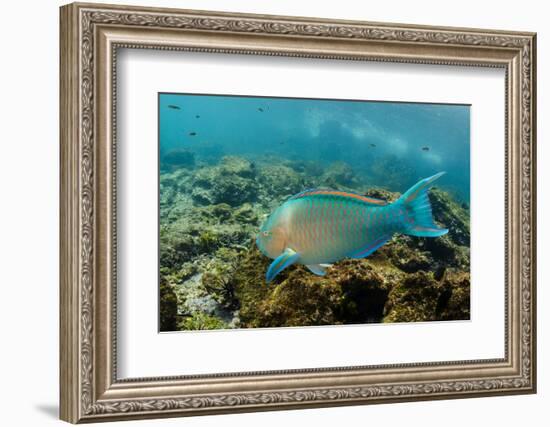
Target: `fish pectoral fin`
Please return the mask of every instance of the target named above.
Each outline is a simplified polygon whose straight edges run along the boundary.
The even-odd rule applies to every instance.
[[[270,282],[283,270],[289,266],[297,262],[299,258],[299,254],[293,250],[288,248],[272,262],[268,269],[266,273],[266,281]]]
[[[352,258],[358,259],[367,257],[387,242],[391,237],[391,235],[385,235],[369,243],[360,249],[348,255],[351,259]]]
[[[326,270],[324,270],[332,265],[330,264],[315,264],[313,265],[306,265],[307,268],[313,273],[320,276],[324,276],[326,274]]]

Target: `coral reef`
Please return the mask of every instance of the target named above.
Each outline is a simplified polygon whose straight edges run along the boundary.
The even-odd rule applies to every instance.
[[[189,164],[172,164],[160,173],[160,267],[161,330],[179,330],[266,327],[469,319],[470,305],[469,246],[470,234],[468,205],[457,202],[449,193],[437,188],[431,189],[429,194],[436,222],[450,229],[447,235],[434,239],[397,235],[367,259],[344,259],[331,266],[324,277],[316,276],[300,265],[285,269],[273,283],[265,283],[265,273],[271,261],[259,252],[253,240],[264,217],[289,196],[305,189],[319,186],[349,189],[392,202],[401,195],[381,188],[373,188],[364,183],[345,162],[336,162],[321,170],[316,163],[269,158],[252,160],[234,156],[225,156],[216,163],[193,163],[194,171]],[[388,178],[401,182],[393,188],[404,188],[410,174],[393,168]]]
[[[275,286],[264,284],[258,287],[258,281],[262,280],[269,262],[254,247],[244,258],[235,279],[236,294],[240,301],[240,313],[241,327],[294,326],[378,322],[382,320],[384,304],[388,293],[388,279],[394,276],[385,277],[382,269],[359,260],[344,260],[336,267],[331,267],[325,277],[314,276],[302,265],[281,273],[280,283]]]
[[[394,286],[388,296],[385,308],[384,322],[401,322],[447,320],[456,319],[467,319],[469,315],[469,289],[470,283],[468,273],[447,273],[438,281],[434,278],[434,274],[423,271],[419,271],[404,277]]]
[[[160,302],[160,331],[174,331],[177,327],[177,298],[172,285],[168,284],[165,279],[161,279],[159,292]]]
[[[433,188],[430,193],[430,199],[434,216],[438,222],[445,225],[449,230],[449,235],[456,244],[469,246],[470,240],[469,212],[468,207],[453,200],[449,194],[437,188]]]
[[[344,186],[348,187],[352,186],[357,185],[357,180],[354,172],[350,165],[342,161],[331,163],[325,172],[322,177],[323,184],[328,187],[336,188],[340,186]]]
[[[196,174],[191,192],[193,198],[198,204],[207,205],[225,203],[231,206],[237,206],[247,201],[255,201],[258,191],[258,185],[256,179],[256,170],[254,164],[245,159],[234,156],[226,156],[222,158],[221,163],[217,166],[201,168]]]
[[[262,168],[259,177],[263,195],[267,198],[271,195],[275,195],[279,198],[295,194],[304,189],[305,181],[303,177],[288,166],[267,164]]]

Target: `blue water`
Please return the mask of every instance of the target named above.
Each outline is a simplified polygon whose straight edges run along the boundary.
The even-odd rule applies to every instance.
[[[438,182],[439,186],[445,188],[464,202],[469,203],[470,189],[470,106],[464,105],[409,103],[258,97],[171,94],[159,94],[160,144],[161,165],[163,154],[175,149],[188,149],[207,162],[216,162],[222,155],[241,155],[251,159],[264,158],[312,161],[324,166],[336,161],[347,162],[363,182],[396,191],[403,192],[420,178],[430,176],[440,171],[448,172]]]

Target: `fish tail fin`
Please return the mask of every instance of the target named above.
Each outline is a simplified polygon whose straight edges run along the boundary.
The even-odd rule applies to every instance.
[[[406,213],[404,217],[405,229],[403,233],[420,237],[436,237],[441,236],[447,233],[448,229],[438,227],[434,222],[432,214],[431,204],[427,192],[433,182],[446,172],[441,172],[430,177],[421,180],[401,196],[397,203],[403,204]]]

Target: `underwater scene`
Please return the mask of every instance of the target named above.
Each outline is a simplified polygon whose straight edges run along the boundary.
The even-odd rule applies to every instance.
[[[159,331],[173,331],[463,320],[470,320],[470,109],[468,105],[190,94],[160,93],[158,97],[159,147]]]

